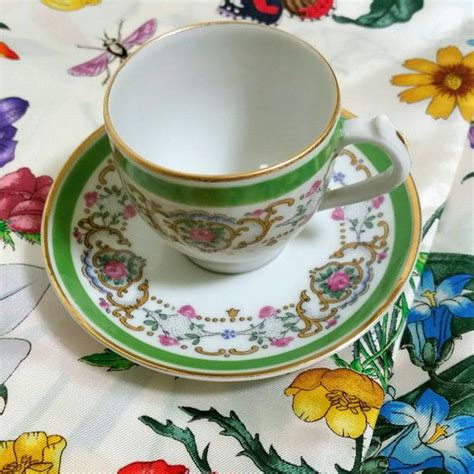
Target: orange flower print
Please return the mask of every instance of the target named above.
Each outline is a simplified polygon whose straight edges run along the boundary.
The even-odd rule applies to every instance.
[[[324,418],[329,428],[339,436],[357,439],[364,433],[368,425],[374,427],[380,407],[383,401],[384,393],[379,384],[370,378],[349,369],[342,368],[333,370],[324,368],[315,368],[299,374],[285,391],[286,396],[293,396],[293,411],[300,419],[306,422],[314,422]]]
[[[448,46],[437,51],[436,63],[428,60],[419,58],[406,60],[403,66],[408,69],[417,72],[413,74],[402,74],[393,76],[391,81],[394,86],[412,86],[399,94],[400,100],[407,103],[412,103],[431,98],[431,101],[426,112],[436,119],[449,117],[456,106],[465,120],[470,122],[474,116],[474,51],[464,56],[456,46]]]

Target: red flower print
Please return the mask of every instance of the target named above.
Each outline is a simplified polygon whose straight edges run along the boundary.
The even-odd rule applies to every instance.
[[[320,180],[316,180],[311,186],[309,190],[306,192],[305,197],[307,198],[311,196],[315,193],[316,193],[319,188],[321,184],[321,182]]]
[[[259,312],[259,318],[267,318],[271,317],[276,316],[277,312],[275,308],[271,306],[265,306],[261,308]]]
[[[327,281],[327,285],[330,291],[337,291],[345,288],[351,284],[349,276],[345,272],[337,271],[330,275]]]
[[[294,338],[291,336],[287,336],[285,337],[284,337],[276,339],[272,339],[271,344],[273,346],[280,347],[284,347],[288,345]]]
[[[0,57],[3,57],[7,59],[14,60],[18,60],[20,59],[16,52],[11,49],[6,43],[2,42],[0,42]]]
[[[52,178],[48,176],[43,176],[35,177],[29,168],[21,168],[14,172],[4,175],[0,180],[0,220],[5,221],[8,228],[13,231],[25,233],[40,233],[41,220],[46,198],[52,183]]]
[[[202,242],[209,242],[209,243],[214,241],[216,236],[211,230],[198,227],[194,227],[189,231],[189,235],[192,240]]]
[[[186,317],[191,319],[196,317],[196,313],[193,307],[189,305],[183,305],[185,306],[181,306],[176,312]]]
[[[127,204],[124,208],[123,212],[122,214],[124,219],[129,219],[135,217],[137,213],[136,208],[131,204]]]
[[[168,346],[177,345],[178,343],[177,339],[167,335],[159,335],[158,337],[160,344],[162,344],[164,346]]]
[[[103,273],[108,276],[112,280],[120,280],[125,277],[128,273],[126,267],[122,262],[114,260],[109,260],[104,266]]]
[[[377,209],[381,206],[385,199],[384,196],[377,196],[371,200],[372,207],[376,209]]]
[[[123,467],[118,470],[116,474],[188,474],[190,470],[183,465],[171,465],[167,464],[164,460],[156,460],[158,461],[144,462],[134,462]]]
[[[343,209],[339,207],[336,208],[332,210],[331,217],[332,219],[337,221],[341,221],[345,219],[345,214]]]
[[[86,207],[90,208],[91,207],[96,203],[98,196],[97,192],[88,192],[84,194],[84,198]]]

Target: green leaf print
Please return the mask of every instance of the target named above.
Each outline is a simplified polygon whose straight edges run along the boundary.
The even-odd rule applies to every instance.
[[[129,369],[137,364],[134,363],[114,352],[109,349],[105,349],[103,353],[98,353],[82,357],[79,360],[90,365],[101,367],[107,367],[107,371],[120,371]]]
[[[301,457],[301,465],[292,464],[282,459],[271,444],[267,452],[260,441],[258,433],[254,436],[250,434],[245,426],[233,410],[228,417],[221,414],[213,408],[206,410],[201,410],[189,407],[181,407],[181,409],[192,417],[191,421],[201,420],[203,419],[217,423],[224,430],[220,432],[221,435],[233,437],[239,442],[243,449],[238,454],[250,458],[259,469],[265,473],[314,474],[317,472],[312,468]]]
[[[158,434],[175,440],[183,444],[199,471],[205,473],[213,472],[209,465],[207,457],[209,446],[209,444],[205,447],[201,457],[199,454],[195,440],[195,437],[192,431],[188,428],[184,429],[177,426],[169,420],[167,420],[165,425],[148,416],[142,416],[138,419]]]
[[[369,13],[363,15],[355,19],[337,15],[333,15],[333,19],[337,22],[345,24],[350,23],[370,28],[384,28],[399,22],[406,22],[411,19],[412,15],[418,11],[423,7],[423,0],[373,0]]]
[[[0,384],[0,415],[2,414],[4,410],[8,400],[8,393],[7,388],[4,384]]]
[[[32,244],[40,244],[41,242],[41,238],[39,233],[26,233],[16,232],[16,236],[17,235],[22,239]]]

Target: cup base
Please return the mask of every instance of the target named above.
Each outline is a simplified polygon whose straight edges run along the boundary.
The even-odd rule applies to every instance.
[[[257,269],[269,263],[277,257],[284,249],[280,247],[274,251],[266,254],[262,257],[242,262],[222,262],[205,260],[189,256],[187,256],[191,261],[200,267],[217,273],[234,274],[249,272]]]

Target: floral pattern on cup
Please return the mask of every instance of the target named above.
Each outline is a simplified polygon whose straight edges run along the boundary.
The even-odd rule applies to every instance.
[[[190,229],[188,234],[190,239],[193,241],[205,243],[212,243],[218,237],[218,233],[213,231],[208,228],[198,227],[194,227]]]
[[[305,197],[308,198],[312,196],[314,194],[319,190],[321,185],[321,181],[319,180],[317,180],[313,182],[309,190],[305,193]]]

